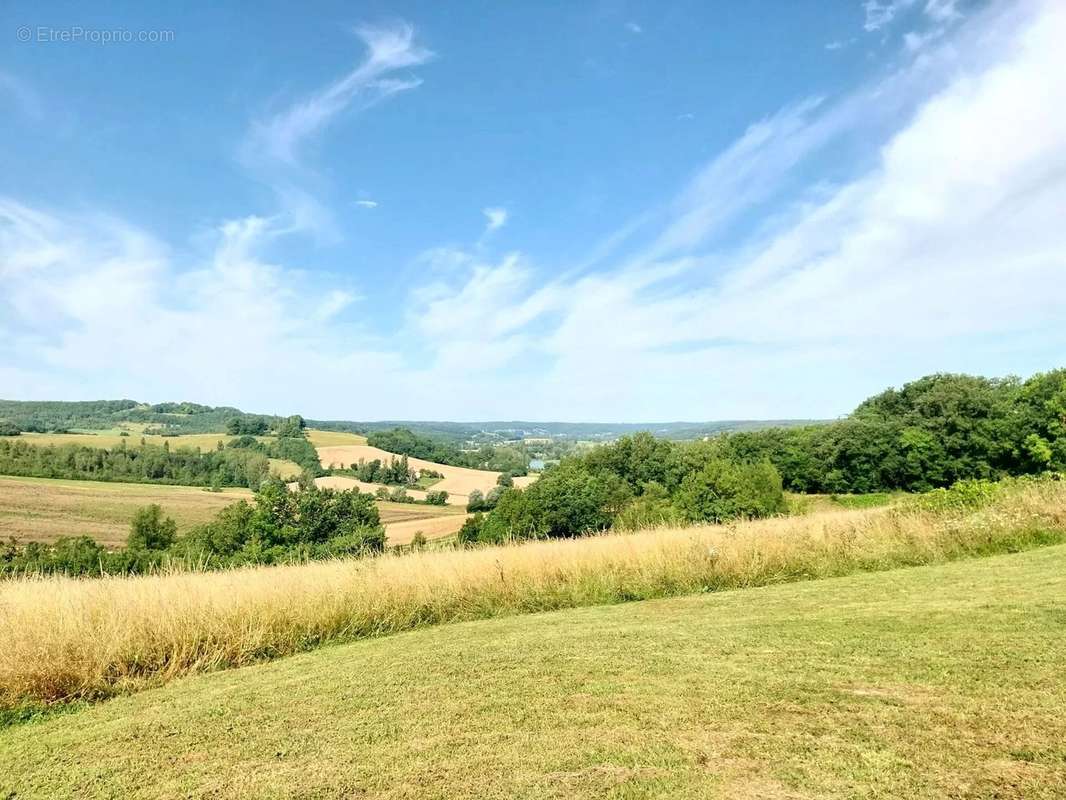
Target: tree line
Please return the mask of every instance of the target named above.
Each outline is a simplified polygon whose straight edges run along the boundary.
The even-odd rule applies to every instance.
[[[724,459],[747,462],[768,459],[780,471],[785,488],[796,492],[857,493],[899,490],[917,492],[950,485],[964,479],[990,479],[1066,469],[1066,368],[1019,379],[998,379],[952,374],[931,375],[867,399],[846,419],[823,425],[730,434],[716,441]]]
[[[111,449],[96,448],[75,444],[40,446],[16,440],[0,440],[0,473],[15,476],[223,487],[236,486],[256,489],[271,472],[268,456],[258,451],[223,447],[207,452],[186,448],[170,449],[168,441],[160,445],[142,443],[138,446],[128,446],[124,440]]]
[[[504,472],[517,476],[527,474],[530,455],[523,447],[510,445],[483,446],[475,450],[463,450],[453,442],[418,434],[403,426],[389,429],[372,431],[367,434],[368,445],[391,452],[447,465]]]
[[[1056,370],[1023,380],[935,374],[868,398],[846,419],[826,424],[735,433],[691,443],[669,442],[642,432],[564,459],[523,492],[513,488],[497,494],[488,513],[474,515],[462,529],[460,539],[467,542],[495,542],[518,538],[566,537],[609,528],[714,521],[779,514],[785,509],[783,490],[813,493],[923,492],[969,480],[991,480],[1050,471],[1066,471],[1066,370]]]

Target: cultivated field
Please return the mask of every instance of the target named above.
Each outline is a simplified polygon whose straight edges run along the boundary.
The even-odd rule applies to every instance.
[[[309,441],[317,448],[332,446],[354,446],[365,445],[367,441],[365,436],[346,432],[326,431],[311,429],[307,429],[305,433]]]
[[[0,585],[0,706],[101,697],[167,682],[182,675],[242,665],[335,642],[462,620],[771,584],[987,555],[1062,541],[1066,531],[1066,483],[1048,481],[1016,486],[982,510],[923,511],[913,506],[815,513],[800,517],[537,542],[520,545],[218,572],[80,580],[59,577],[9,580]]]
[[[62,536],[87,535],[109,548],[124,546],[129,532],[130,522],[136,510],[148,504],[156,503],[178,523],[179,531],[210,521],[222,508],[239,499],[252,499],[252,491],[230,487],[220,492],[210,492],[198,487],[12,477],[0,476],[0,538],[50,542]]]
[[[224,433],[192,434],[166,437],[155,435],[144,436],[141,431],[144,427],[131,423],[127,429],[117,429],[88,432],[58,433],[22,433],[14,440],[39,446],[76,444],[91,447],[110,449],[124,442],[127,447],[134,447],[140,444],[142,438],[149,444],[162,445],[165,441],[173,450],[182,447],[204,450],[211,450],[216,448],[219,441],[225,442],[234,437]],[[127,432],[127,436],[120,435],[123,430]]]
[[[138,445],[143,437],[147,443],[161,445],[165,442],[173,449],[184,447],[203,450],[214,450],[219,441],[226,442],[234,437],[230,434],[222,432],[173,436],[143,435],[145,424],[129,423],[122,427],[108,430],[75,432],[62,434],[52,433],[22,433],[15,439],[26,443],[45,446],[50,445],[77,444],[91,447],[112,448],[124,442],[130,447]],[[305,436],[316,447],[347,445],[365,445],[366,437],[356,434],[308,429]],[[269,441],[272,437],[258,436],[258,441]]]
[[[455,535],[468,516],[463,510],[447,506],[418,505],[385,501],[378,501],[377,506],[386,530],[387,546],[409,544],[415,534],[421,531],[427,539],[437,539]]]
[[[198,487],[93,481],[64,480],[0,476],[0,541],[13,537],[19,540],[50,542],[64,536],[87,535],[109,548],[125,546],[132,517],[137,509],[155,502],[177,522],[181,534],[196,525],[208,522],[224,507],[239,499],[252,500],[253,493],[248,489],[228,488],[216,493]],[[458,508],[379,502],[377,504],[389,544],[407,544],[419,529],[428,539],[454,535],[466,517]]]
[[[447,491],[449,504],[466,506],[469,494],[475,489],[487,494],[496,484],[501,473],[446,465],[415,458],[409,458],[409,464],[414,469],[427,469],[434,470],[444,475],[444,479],[434,484],[432,489]],[[367,445],[349,445],[345,446],[324,446],[316,447],[323,467],[348,467],[361,461],[369,462],[376,459],[386,463],[401,456]],[[514,479],[517,486],[524,486],[535,480],[535,476]],[[377,489],[376,485],[362,484],[363,487],[371,487],[370,491]],[[419,497],[415,490],[407,490],[410,495]]]
[[[266,664],[182,680],[168,686],[41,721],[0,730],[0,796],[27,798],[319,797],[548,799],[649,798],[742,800],[803,798],[1052,800],[1066,796],[1066,671],[1066,546],[948,564],[672,599],[472,622],[333,647]]]

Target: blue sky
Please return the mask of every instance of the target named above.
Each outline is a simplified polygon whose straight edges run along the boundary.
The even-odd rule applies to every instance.
[[[1056,43],[1066,36],[1061,3],[945,0],[845,0],[821,3],[315,3],[314,7],[122,3],[91,11],[75,3],[6,3],[0,14],[0,280],[0,397],[181,399],[328,418],[644,420],[835,416],[879,389],[937,370],[1025,374],[1062,365],[1066,325],[1054,286],[1065,283],[1066,71]]]

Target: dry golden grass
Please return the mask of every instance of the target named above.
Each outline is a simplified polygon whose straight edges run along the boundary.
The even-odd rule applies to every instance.
[[[1062,800],[1066,795],[1065,639],[1062,635],[1066,593],[1066,545],[931,566],[636,603],[481,620],[344,644],[244,668],[191,677],[138,694],[5,728],[0,711],[0,798],[265,800],[325,798],[489,800],[753,800],[993,800]]]
[[[350,445],[365,445],[367,441],[366,437],[362,435],[353,433],[334,431],[326,431],[314,429],[307,429],[305,432],[307,438],[316,448],[329,446]]]
[[[269,458],[270,472],[284,480],[288,480],[298,478],[302,471],[300,466],[296,463],[285,459]]]
[[[659,530],[509,546],[223,572],[83,580],[56,577],[12,580],[0,586],[0,705],[99,697],[167,681],[181,675],[241,665],[304,650],[326,643],[384,634],[436,623],[808,579],[1020,549],[1061,539],[1066,526],[1066,484],[1049,482],[1021,486],[981,511],[935,513],[908,508],[832,512],[719,526]]]

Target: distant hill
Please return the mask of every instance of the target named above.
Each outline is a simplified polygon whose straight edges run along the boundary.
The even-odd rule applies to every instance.
[[[60,432],[76,430],[106,430],[127,422],[141,423],[165,435],[212,433],[225,430],[228,423],[235,418],[250,422],[262,421],[270,429],[285,418],[277,415],[249,413],[233,407],[215,407],[189,402],[170,402],[150,404],[128,399],[89,401],[22,401],[0,400],[0,421],[24,432]],[[306,425],[319,430],[352,432],[361,434],[401,427],[423,435],[458,441],[493,442],[542,438],[604,441],[645,429],[660,437],[675,439],[695,439],[727,432],[756,430],[772,427],[789,427],[819,422],[815,420],[734,420],[694,422],[598,423],[511,421],[464,422],[387,420],[381,421],[309,420]]]
[[[308,420],[308,425],[316,429],[348,431],[361,433],[403,427],[419,434],[461,440],[505,441],[522,439],[553,438],[576,440],[609,440],[640,431],[649,431],[658,436],[671,439],[695,439],[729,432],[758,430],[773,427],[793,427],[821,423],[825,420],[785,419],[781,420],[729,420],[698,422],[578,423],[571,422],[513,421],[450,422],[434,421],[402,421],[398,420],[363,422]]]
[[[0,400],[0,423],[6,423],[24,432],[62,432],[78,430],[108,430],[121,423],[135,422],[148,426],[147,432],[175,435],[225,431],[227,421],[236,418],[252,421],[262,420],[269,427],[274,427],[283,417],[247,413],[233,407],[214,407],[188,402],[171,402],[151,404],[125,399],[93,401],[22,401]]]

